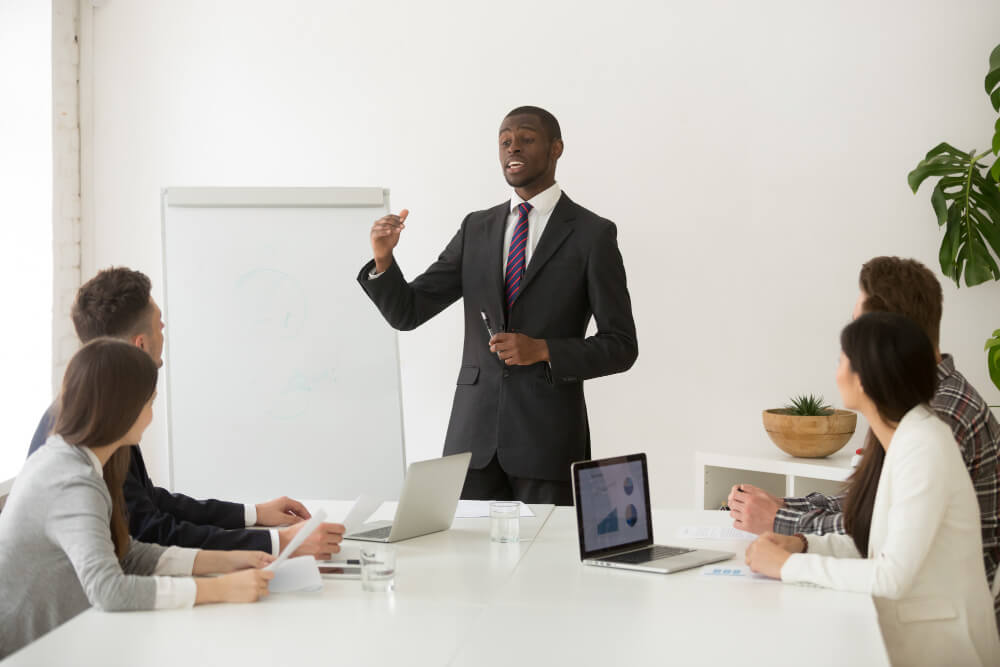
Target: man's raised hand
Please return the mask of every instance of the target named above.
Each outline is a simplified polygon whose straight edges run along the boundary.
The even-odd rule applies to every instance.
[[[401,232],[405,227],[405,221],[409,213],[408,209],[402,209],[398,215],[389,214],[375,221],[371,229],[370,237],[375,263],[375,269],[377,273],[383,272],[392,264],[393,256],[393,250],[398,243]]]

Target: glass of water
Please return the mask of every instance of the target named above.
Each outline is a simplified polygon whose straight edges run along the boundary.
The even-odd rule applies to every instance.
[[[519,534],[520,502],[516,501],[496,501],[490,503],[491,532],[490,536],[491,542],[506,543],[515,543],[519,541]]]
[[[394,546],[382,544],[372,544],[361,547],[360,553],[362,589],[366,591],[373,592],[388,592],[394,590],[394,586],[396,563],[396,552]]]

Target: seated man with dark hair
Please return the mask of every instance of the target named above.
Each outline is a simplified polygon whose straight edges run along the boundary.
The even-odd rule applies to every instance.
[[[173,546],[219,550],[262,550],[276,555],[296,534],[310,514],[302,504],[286,497],[255,505],[245,505],[217,500],[198,500],[157,487],[148,476],[140,447],[132,445],[129,471],[124,486],[130,535],[138,541]],[[122,339],[143,350],[161,367],[164,338],[161,311],[151,296],[151,282],[143,273],[120,267],[103,270],[79,289],[72,311],[72,319],[79,338],[83,344],[102,335]],[[339,551],[344,529],[342,525],[325,522],[300,546],[295,555],[313,555],[321,559]],[[30,445],[29,456],[44,444],[52,430],[57,406],[53,405],[43,415]],[[293,523],[286,528],[266,530],[247,530],[249,526],[280,526]]]
[[[937,359],[937,387],[930,404],[935,413],[950,427],[971,477],[980,507],[984,562],[988,580],[996,588],[995,576],[1000,557],[1000,426],[983,398],[955,368],[952,356],[939,352],[939,338],[943,299],[941,284],[929,269],[915,260],[892,257],[876,257],[863,265],[859,278],[860,294],[853,313],[854,319],[866,312],[893,312],[907,316],[924,330],[934,346]],[[803,498],[778,498],[748,483],[733,486],[728,501],[736,528],[759,534],[770,531],[786,535],[798,533],[846,533],[843,515],[843,495],[833,497],[814,492]],[[996,603],[997,616],[1000,623],[1000,598]]]

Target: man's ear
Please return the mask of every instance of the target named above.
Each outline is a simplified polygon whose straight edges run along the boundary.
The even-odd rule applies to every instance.
[[[557,139],[552,142],[551,153],[552,159],[558,160],[563,153],[564,148],[564,144],[561,139]]]
[[[145,352],[149,352],[148,346],[149,342],[147,337],[145,333],[136,335],[131,338],[131,343],[135,346],[141,349]]]

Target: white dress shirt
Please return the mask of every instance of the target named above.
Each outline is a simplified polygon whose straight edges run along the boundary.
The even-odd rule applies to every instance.
[[[193,571],[194,561],[199,549],[195,549],[170,546],[161,554],[154,571],[156,587],[155,609],[192,608],[196,600],[197,586],[191,575]],[[86,453],[99,476],[103,476],[103,467],[99,459],[89,447],[81,447]]]
[[[526,202],[533,206],[528,215],[528,237],[525,249],[525,270],[529,265],[531,257],[553,211],[561,196],[561,189],[558,183],[554,184]],[[514,191],[510,201],[510,212],[507,218],[504,238],[503,251],[502,274],[505,277],[511,239],[518,220],[517,208],[524,200]]]
[[[258,517],[255,505],[247,504],[244,506],[245,524],[248,528],[256,525]],[[277,529],[268,529],[271,539],[271,552],[273,556],[278,556],[280,549],[280,537]]]

